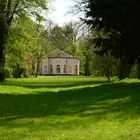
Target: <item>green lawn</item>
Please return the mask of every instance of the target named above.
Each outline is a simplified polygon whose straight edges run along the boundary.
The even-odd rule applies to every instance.
[[[0,140],[140,140],[140,80],[130,80],[128,79],[120,82],[113,80],[113,82],[108,83],[105,78],[83,77],[40,77],[36,79],[35,78],[23,79],[7,79],[7,81],[0,84]]]

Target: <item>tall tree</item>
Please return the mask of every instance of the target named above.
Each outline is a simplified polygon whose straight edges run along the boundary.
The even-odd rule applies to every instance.
[[[92,40],[91,35],[89,32],[87,35],[83,35],[83,36],[79,41],[79,42],[81,49],[82,54],[82,58],[83,62],[82,60],[81,62],[84,67],[84,74],[85,76],[89,76],[91,73],[91,69],[90,69],[92,57],[93,57],[93,44],[91,38]]]
[[[45,29],[40,25],[33,21],[26,15],[22,15],[21,17],[16,18],[16,19],[12,24],[9,33],[9,35],[6,46],[7,46],[6,51],[6,68],[8,68],[8,70],[13,71],[13,76],[17,78],[23,76],[23,72],[26,77],[26,72],[29,76],[29,71],[31,75],[32,74],[37,75],[37,72],[41,59],[44,55],[43,56],[44,50],[44,45],[45,37],[43,36]]]
[[[84,4],[85,11],[86,15],[86,23],[92,26],[92,28],[96,28],[96,30],[101,32],[102,31],[106,36],[107,37],[101,36],[97,37],[96,40],[97,41],[96,45],[103,48],[101,49],[106,53],[109,49],[110,50],[114,56],[120,59],[120,73],[119,78],[122,79],[129,75],[129,71],[130,71],[132,65],[134,64],[135,60],[138,60],[140,55],[140,41],[139,43],[140,37],[140,22],[139,18],[140,12],[140,1],[138,0],[82,0],[80,4]]]
[[[37,17],[42,17],[40,16],[41,10],[47,10],[46,0],[38,0],[40,1],[34,0],[4,0],[0,0],[0,81],[3,81],[5,78],[4,70],[5,62],[5,54],[6,42],[8,37],[8,33],[11,26],[12,20],[13,22],[14,17],[18,16],[23,13],[28,13],[28,15],[33,15]]]
[[[117,61],[111,56],[110,52],[107,53],[101,56],[97,55],[95,55],[93,62],[93,69],[95,73],[95,75],[102,75],[107,77],[108,79],[108,81],[110,81],[110,77],[115,75],[116,77]]]
[[[46,36],[48,39],[50,43],[51,41],[50,45],[53,47],[51,48],[58,48],[74,56],[76,55],[76,48],[77,44],[76,43],[79,36],[79,31],[80,25],[76,24],[78,23],[73,23],[71,22],[69,23],[68,23],[61,27],[57,25],[53,25],[52,27],[52,23],[50,27],[50,28],[46,30]]]

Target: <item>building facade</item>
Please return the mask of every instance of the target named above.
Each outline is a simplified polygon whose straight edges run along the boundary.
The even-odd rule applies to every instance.
[[[55,50],[50,53],[49,53],[48,57],[47,57],[43,60],[41,65],[39,74],[46,75],[79,75],[79,63],[80,63],[78,58],[76,58],[58,49]]]

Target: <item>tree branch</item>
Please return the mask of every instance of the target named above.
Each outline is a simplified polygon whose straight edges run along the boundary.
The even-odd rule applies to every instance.
[[[11,9],[12,0],[8,0],[7,2],[6,11],[6,17],[9,17]]]
[[[13,17],[20,2],[20,1],[17,0],[15,3],[15,5],[11,14],[11,17],[10,15],[7,21],[8,25],[10,25],[13,19]]]

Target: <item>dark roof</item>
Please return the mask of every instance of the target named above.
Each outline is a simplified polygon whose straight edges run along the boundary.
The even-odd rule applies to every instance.
[[[57,48],[57,49],[54,50],[48,54],[48,57],[52,57],[63,58],[73,58],[73,56],[68,54],[61,50]]]
[[[47,57],[50,58],[60,58],[64,59],[62,58],[67,59],[78,59],[79,61],[79,58],[75,57]]]

